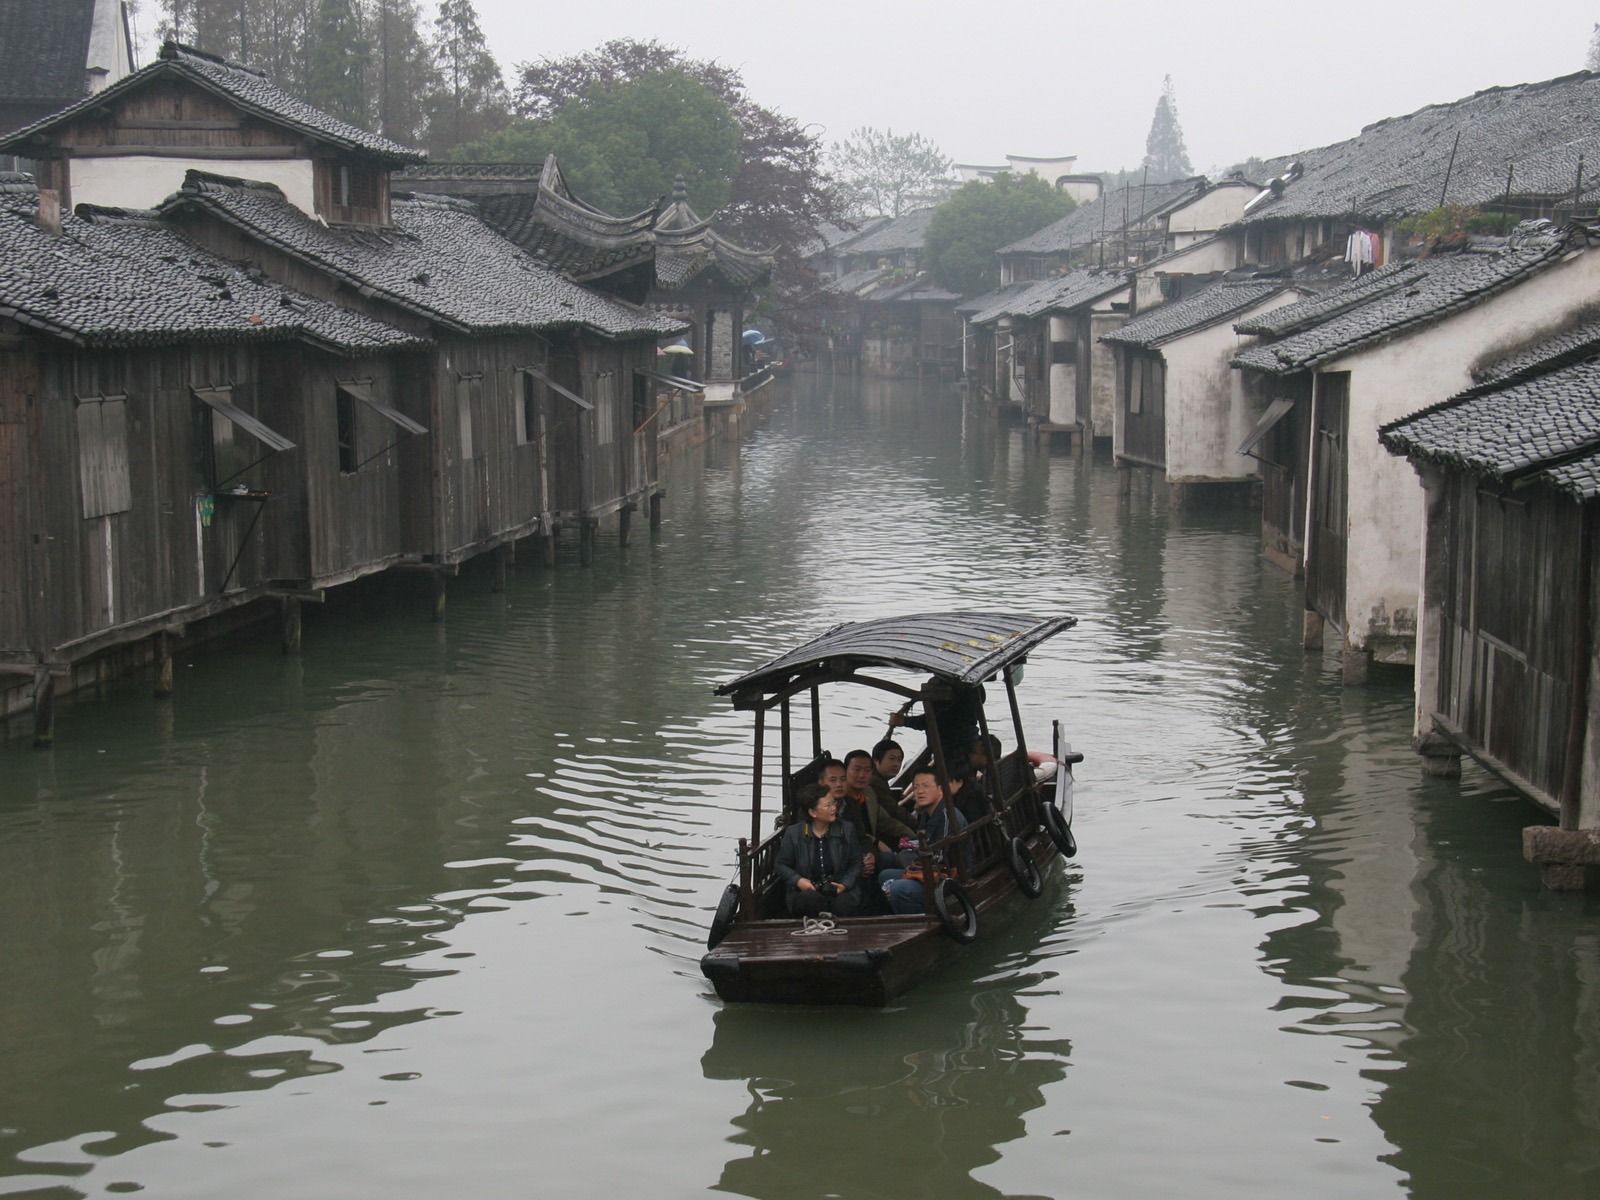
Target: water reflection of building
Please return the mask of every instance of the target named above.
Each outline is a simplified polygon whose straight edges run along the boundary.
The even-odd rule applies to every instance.
[[[751,1103],[733,1122],[732,1142],[748,1151],[728,1162],[712,1190],[768,1200],[799,1196],[880,1194],[957,1200],[1000,1197],[1006,1194],[974,1177],[974,1172],[1000,1158],[998,1147],[1024,1136],[1026,1114],[1044,1104],[1043,1087],[1064,1080],[1067,1045],[1023,1037],[1028,1013],[1012,990],[993,987],[973,989],[897,1013],[892,1020],[864,1020],[860,1013],[814,1013],[729,1007],[716,1014],[713,1043],[701,1060],[706,1078],[746,1080]],[[961,1000],[971,1007],[959,1013],[950,1007]]]

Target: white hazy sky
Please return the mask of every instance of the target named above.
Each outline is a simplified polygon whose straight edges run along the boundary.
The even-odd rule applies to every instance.
[[[550,4],[516,0],[476,0],[483,28],[509,77],[518,63],[580,52],[615,37],[655,39],[740,69],[753,97],[838,140],[859,124],[925,133],[959,162],[998,163],[1007,155],[1077,154],[1080,171],[1137,166],[1164,75],[1171,73],[1190,156],[1198,171],[1344,140],[1368,123],[1489,87],[1551,78],[1581,68],[1600,0],[1548,0],[1533,7],[1483,0],[1436,3],[1360,0],[1339,4],[1219,0],[1215,3],[1012,0],[994,2],[801,0],[793,4],[619,0]]]

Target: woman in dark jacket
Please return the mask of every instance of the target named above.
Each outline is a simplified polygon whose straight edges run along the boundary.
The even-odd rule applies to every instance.
[[[837,820],[837,803],[831,794],[824,794],[810,804],[807,820],[788,826],[780,839],[775,868],[786,884],[786,903],[789,914],[814,917],[825,911],[841,916],[855,914],[861,902],[857,888],[862,868],[863,851],[853,823]]]

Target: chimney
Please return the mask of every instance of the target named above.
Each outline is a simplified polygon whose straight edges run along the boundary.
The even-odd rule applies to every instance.
[[[38,190],[39,204],[37,223],[40,228],[49,233],[57,235],[62,234],[62,219],[58,192],[54,189],[42,188]]]

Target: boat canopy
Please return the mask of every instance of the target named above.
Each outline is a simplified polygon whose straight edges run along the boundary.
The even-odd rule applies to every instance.
[[[906,615],[837,625],[812,640],[758,668],[717,687],[715,694],[743,697],[781,692],[808,674],[843,676],[863,667],[890,666],[926,672],[946,681],[968,685],[980,683],[1028,653],[1035,646],[1077,623],[1074,616],[1043,617],[991,612],[955,612]]]

